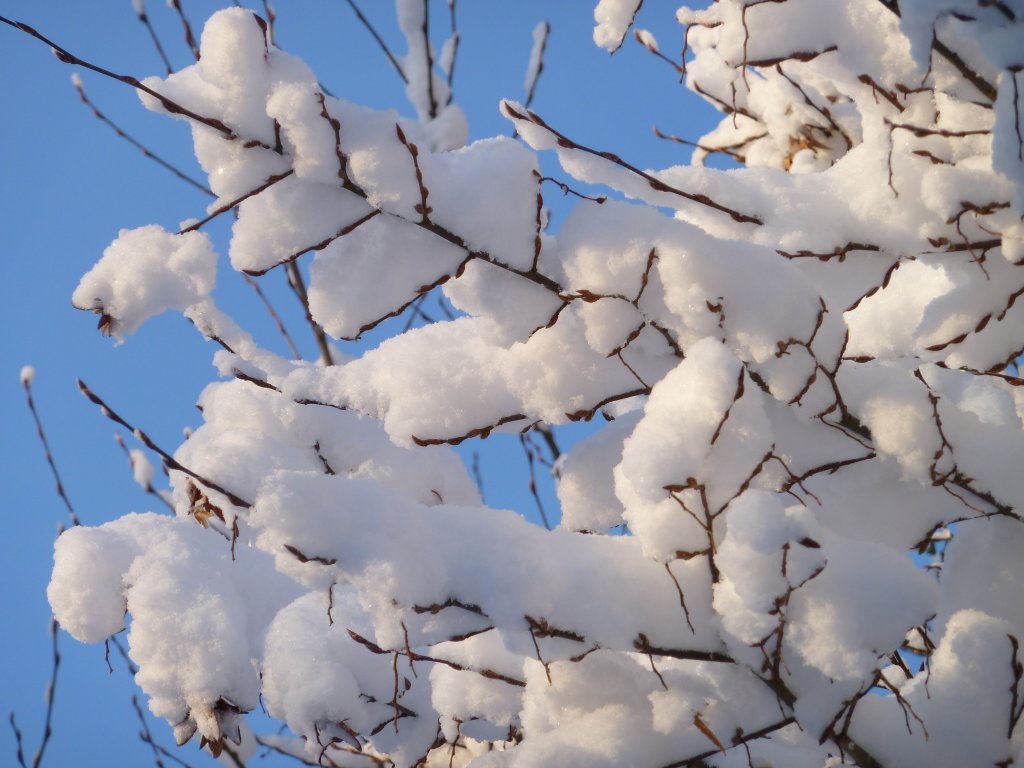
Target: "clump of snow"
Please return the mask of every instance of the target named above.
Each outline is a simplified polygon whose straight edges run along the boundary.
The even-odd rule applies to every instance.
[[[594,17],[596,24],[593,34],[595,44],[613,53],[621,46],[626,35],[641,4],[642,0],[600,0],[594,10]]]
[[[216,277],[216,254],[206,233],[194,232],[173,235],[155,224],[135,229],[122,229],[117,239],[105,250],[102,258],[81,280],[72,297],[73,306],[100,314],[100,329],[122,340],[136,331],[145,320],[171,309],[182,311],[206,297],[213,289]]]

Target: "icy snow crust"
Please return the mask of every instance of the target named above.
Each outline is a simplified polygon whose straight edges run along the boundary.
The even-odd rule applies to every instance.
[[[233,268],[260,275],[314,250],[308,298],[313,316],[333,338],[354,338],[436,287],[466,316],[411,330],[330,368],[286,361],[263,349],[212,301],[217,256],[205,234],[148,227],[122,232],[74,293],[74,305],[99,313],[101,329],[122,339],[164,309],[180,310],[221,347],[214,362],[224,377],[201,395],[204,423],[177,451],[171,479],[176,517],[132,514],[97,528],[74,528],[59,538],[49,597],[60,624],[82,641],[99,642],[124,629],[152,710],[174,726],[177,740],[241,738],[239,718],[260,702],[297,737],[274,744],[336,766],[447,764],[497,767],[719,765],[779,765],[1000,766],[1024,759],[1020,657],[1024,483],[1021,380],[1002,372],[1020,351],[1024,304],[1022,3],[900,2],[901,17],[876,0],[719,1],[704,11],[678,10],[689,41],[688,85],[727,113],[688,165],[647,172],[578,144],[517,103],[501,107],[529,147],[502,137],[465,146],[465,121],[446,88],[454,41],[434,60],[419,2],[398,0],[413,121],[325,96],[303,62],[269,46],[251,12],[226,9],[206,23],[200,63],[148,86],[229,129],[192,123],[196,151],[222,206],[242,196],[229,253]],[[600,415],[617,417],[560,463],[561,527],[550,533],[485,506],[448,442]],[[548,232],[533,149],[556,152],[568,176],[615,189],[629,201],[580,201],[557,235]],[[594,40],[613,50],[628,32],[639,2],[600,0]],[[913,548],[948,553],[937,580],[906,557]],[[700,165],[710,151],[730,153],[746,167],[722,172]],[[141,453],[133,459],[137,481],[148,486],[154,470]],[[969,83],[933,39],[977,76]],[[902,645],[928,658],[919,670]],[[625,522],[631,536],[603,535]]]

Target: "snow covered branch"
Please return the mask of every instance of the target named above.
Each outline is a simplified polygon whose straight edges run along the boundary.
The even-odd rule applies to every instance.
[[[426,0],[396,1],[407,54],[395,55],[352,0],[348,3],[403,79],[415,120],[329,96],[307,65],[268,41],[268,25],[239,7],[208,19],[192,66],[143,82],[84,62],[24,23],[0,19],[53,47],[58,57],[134,86],[148,109],[187,121],[214,200],[205,214],[174,233],[155,226],[122,231],[75,291],[74,305],[100,314],[100,330],[122,339],[165,309],[182,313],[221,347],[213,359],[222,376],[200,396],[204,424],[172,453],[132,426],[82,383],[82,393],[164,460],[176,515],[129,515],[100,527],[77,527],[60,536],[49,596],[58,621],[82,642],[100,642],[126,627],[139,685],[182,743],[195,734],[217,754],[242,738],[242,718],[262,702],[294,735],[261,741],[315,765],[528,766],[1005,765],[1024,759],[1021,681],[1024,411],[1021,377],[1006,370],[1024,349],[1024,159],[1020,1],[901,3],[873,0],[726,0],[676,14],[684,46],[677,64],[645,29],[635,36],[724,116],[699,142],[657,134],[695,148],[691,165],[649,170],[569,137],[527,106],[501,101],[518,137],[467,142],[468,128],[450,87],[459,34],[450,2],[451,34],[437,54]],[[286,268],[317,336],[322,365],[266,351],[213,302],[217,253],[203,226],[233,209],[230,267],[249,276]],[[547,441],[557,478],[561,523],[547,531],[486,505],[451,445],[517,431],[534,477],[533,429]],[[420,312],[425,296],[441,296],[452,317],[404,329],[353,359],[334,347],[406,312]],[[644,9],[637,0],[600,0],[594,41],[614,52]],[[601,414],[607,423],[563,455],[550,429]],[[566,219],[552,227],[544,210],[544,181],[576,197]],[[525,87],[532,97],[548,36],[539,26]],[[559,161],[567,182],[540,172],[540,155]],[[704,168],[709,153],[727,154],[741,168]],[[297,262],[312,253],[307,286]]]

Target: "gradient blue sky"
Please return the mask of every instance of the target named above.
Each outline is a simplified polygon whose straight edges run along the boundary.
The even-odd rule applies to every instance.
[[[208,200],[118,139],[79,102],[69,80],[72,70],[52,56],[44,45],[4,25],[0,29],[0,145],[2,250],[7,281],[0,390],[3,432],[0,480],[6,499],[0,543],[3,631],[0,635],[0,716],[16,710],[30,760],[41,734],[51,656],[47,627],[50,613],[45,597],[56,528],[66,517],[34,431],[17,375],[24,364],[36,366],[35,396],[67,490],[84,524],[93,525],[156,505],[133,483],[126,459],[114,441],[114,426],[76,392],[75,377],[81,377],[116,409],[172,451],[180,441],[182,428],[200,423],[194,403],[203,386],[217,376],[209,362],[214,350],[179,316],[158,317],[120,347],[97,333],[95,318],[70,308],[74,285],[121,229],[156,222],[172,230],[186,217],[201,216]],[[688,161],[689,150],[653,137],[651,126],[695,140],[718,120],[712,110],[678,84],[676,74],[630,38],[614,58],[591,43],[593,0],[492,2],[462,0],[458,8],[462,40],[455,76],[455,99],[467,111],[473,140],[510,131],[497,109],[499,98],[523,99],[522,85],[534,24],[546,17],[553,26],[534,108],[553,125],[583,144],[615,151],[640,167],[663,167]],[[138,738],[139,723],[130,705],[135,688],[119,661],[108,675],[102,646],[83,646],[61,633],[63,659],[56,702],[55,730],[44,765],[152,765],[152,753]],[[397,76],[342,0],[279,1],[277,32],[280,46],[303,57],[335,95],[372,107],[391,107],[411,115]],[[141,76],[162,72],[161,63],[128,0],[4,0],[0,13],[29,24],[80,57],[118,72]],[[101,109],[169,160],[197,174],[186,125],[145,112],[131,88],[82,71],[88,93]],[[536,520],[517,441],[478,445],[488,503],[513,508]],[[288,352],[255,295],[223,262],[216,300],[268,347]],[[262,282],[305,355],[315,356],[315,345],[281,276],[271,273]],[[638,22],[654,32],[667,55],[678,55],[682,30],[673,22],[674,2],[648,0]],[[148,11],[176,68],[190,63],[177,17],[161,2],[152,1]],[[389,1],[363,0],[362,5],[397,51],[404,49]],[[182,0],[195,30],[220,4],[203,0]],[[5,722],[0,740],[0,764],[14,764],[15,740]],[[192,743],[176,754],[196,766],[211,764]],[[209,229],[224,254],[230,216]],[[434,29],[447,28],[446,4],[435,0]],[[174,749],[167,727],[149,718],[157,740]],[[561,194],[550,186],[544,192],[553,206]],[[546,159],[545,173],[566,178]],[[281,764],[270,758],[252,764]]]

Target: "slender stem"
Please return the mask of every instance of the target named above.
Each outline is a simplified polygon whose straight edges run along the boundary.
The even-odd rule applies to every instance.
[[[23,735],[18,727],[16,720],[15,712],[11,710],[9,717],[9,722],[13,731],[16,743],[16,756],[19,765],[23,768],[27,768],[24,755]]]
[[[948,61],[966,79],[991,101],[995,102],[997,95],[997,89],[968,66],[961,57],[940,41],[933,34],[932,46],[933,50]],[[897,16],[901,16],[898,0],[879,0],[880,3]]]
[[[92,402],[99,407],[104,416],[131,431],[136,438],[148,448],[158,454],[166,464],[168,468],[182,472],[198,482],[223,495],[234,505],[243,508],[251,508],[252,504],[181,464],[172,456],[157,445],[146,433],[132,425],[115,412],[79,378],[77,384],[81,392]]]
[[[268,312],[277,325],[279,331],[286,341],[295,360],[301,360],[301,355],[284,325],[280,317],[255,280],[248,275],[243,273],[243,277],[247,284],[254,290],[265,306]]]
[[[761,226],[764,222],[758,217],[740,212],[721,204],[704,194],[686,192],[668,184],[622,159],[614,153],[593,149],[577,143],[547,124],[539,115],[529,110],[524,114],[516,110],[509,101],[503,101],[504,113],[513,119],[527,121],[544,129],[557,138],[558,147],[575,150],[601,158],[628,171],[645,180],[653,191],[672,194],[708,207],[726,214],[739,223],[750,223]]]
[[[164,65],[167,75],[173,74],[173,69],[160,41],[145,11],[143,11],[137,15],[139,20],[145,26],[148,32],[156,50]]]
[[[276,37],[275,24],[277,16],[275,10],[268,0],[262,0],[262,2],[267,23],[267,37],[270,45],[276,45]]]
[[[37,429],[37,434],[42,444],[47,462],[56,483],[56,489],[58,494],[68,511],[72,526],[80,526],[81,522],[66,492],[53,456],[32,395],[30,377],[23,377],[22,382],[26,393],[27,403]]]
[[[86,94],[81,80],[76,75],[72,81],[81,101],[92,111],[94,116],[109,127],[121,138],[139,150],[142,154],[173,174],[178,178],[196,188],[211,197],[217,197],[207,186],[185,173],[153,152],[132,136],[125,131],[116,123],[99,110]]]
[[[429,115],[431,119],[436,118],[438,113],[437,105],[433,85],[433,62],[432,58],[429,34],[429,0],[423,0],[423,20],[422,31],[426,66],[425,70],[427,82],[427,92],[429,104]]]
[[[45,715],[43,736],[39,747],[34,756],[32,768],[39,768],[41,764],[52,735],[52,723],[56,690],[61,657],[58,646],[58,625],[56,619],[50,619],[50,633],[52,641],[52,647],[53,659],[51,677],[46,693],[46,702],[47,706]]]
[[[169,4],[177,13],[182,23],[185,41],[196,61],[200,61],[200,51],[192,31],[191,26],[182,8],[179,0],[169,0]]]
[[[180,230],[178,234],[184,234],[188,232],[199,230],[204,225],[226,212],[236,207],[247,199],[256,195],[264,191],[271,186],[288,177],[294,173],[294,169],[289,169],[288,171],[269,177],[262,185],[219,207],[206,217]]]
[[[81,66],[104,76],[126,84],[158,100],[164,109],[171,114],[179,114],[216,130],[229,140],[237,140],[241,137],[221,121],[195,113],[142,83],[135,76],[118,74],[79,58],[40,33],[29,25],[0,15],[0,22],[9,25],[49,46],[60,61],[67,64]],[[276,152],[275,148],[255,139],[245,139],[246,146],[260,147]]]
[[[395,56],[377,31],[364,15],[360,9],[353,0],[346,0],[346,1],[359,20],[375,40],[390,62],[401,79],[403,83],[408,84],[408,78],[399,62]]]
[[[325,332],[312,316],[310,308],[308,295],[302,275],[296,262],[292,260],[287,267],[287,275],[289,284],[299,300],[304,310],[306,319],[312,330],[316,339],[322,361],[325,366],[330,366],[334,364],[329,344]]]

